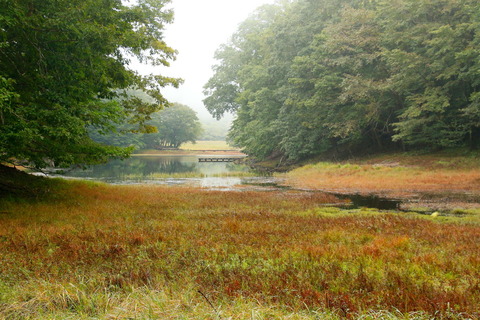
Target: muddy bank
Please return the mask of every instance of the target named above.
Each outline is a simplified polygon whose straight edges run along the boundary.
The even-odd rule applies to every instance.
[[[385,210],[404,211],[415,212],[423,214],[431,214],[438,211],[443,214],[452,214],[459,215],[463,214],[465,210],[480,210],[480,195],[471,193],[447,191],[440,193],[418,192],[411,191],[409,192],[396,193],[389,190],[377,190],[377,192],[372,192],[371,190],[323,188],[307,188],[296,185],[289,184],[287,179],[281,178],[286,176],[277,174],[266,180],[262,179],[257,181],[254,179],[236,188],[235,190],[276,191],[280,192],[307,193],[322,193],[336,197],[339,201],[328,204],[329,206],[346,207],[355,209],[364,207]]]
[[[340,198],[350,199],[355,207],[363,207],[375,208],[385,210],[411,211],[426,214],[430,214],[436,212],[459,215],[463,214],[465,210],[480,210],[480,195],[465,193],[446,192],[444,193],[416,193],[409,196],[404,195],[390,196],[387,192],[371,193],[366,194],[345,192],[343,193],[333,193]]]
[[[343,188],[339,190],[338,188],[302,188],[300,190],[330,193],[341,199],[350,199],[352,203],[355,207],[367,207],[385,210],[416,211],[414,212],[429,214],[438,211],[444,213],[450,213],[463,210],[472,210],[476,209],[480,210],[480,194],[465,191],[451,190],[446,189],[441,192],[437,192],[413,190],[405,190],[401,192],[385,189],[369,190]],[[282,186],[289,186],[288,182],[284,182]]]

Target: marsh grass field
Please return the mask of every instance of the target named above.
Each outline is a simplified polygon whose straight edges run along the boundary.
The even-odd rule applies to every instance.
[[[34,200],[5,199],[0,204],[0,319],[479,319],[480,313],[480,212],[472,211],[456,216],[427,216],[410,213],[387,212],[370,209],[343,209],[330,206],[340,200],[324,193],[291,191],[273,192],[239,192],[207,191],[195,188],[155,186],[111,186],[95,183],[52,180],[48,197]]]
[[[283,175],[287,184],[297,187],[332,192],[352,194],[373,194],[410,200],[416,198],[421,198],[429,195],[439,199],[443,197],[445,201],[452,202],[457,197],[462,207],[466,205],[465,199],[469,199],[477,204],[469,204],[477,207],[480,199],[480,156],[477,152],[465,155],[465,149],[456,152],[416,155],[400,153],[361,159],[338,162],[319,162],[306,165],[293,170]]]

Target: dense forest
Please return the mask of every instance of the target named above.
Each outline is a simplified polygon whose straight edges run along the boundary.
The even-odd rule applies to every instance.
[[[249,154],[261,158],[276,155],[294,161],[324,153],[337,154],[355,154],[394,150],[430,150],[462,146],[476,148],[480,141],[480,14],[478,0],[295,0],[264,6],[240,25],[230,42],[220,47],[216,54],[217,64],[214,68],[214,75],[205,86],[205,105],[214,116],[221,117],[227,112],[236,113],[236,118],[229,133],[229,139]]]

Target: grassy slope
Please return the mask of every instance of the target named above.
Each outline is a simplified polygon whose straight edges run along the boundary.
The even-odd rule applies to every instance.
[[[2,201],[0,207],[0,318],[16,319],[331,319],[356,318],[363,314],[364,319],[430,319],[426,313],[447,318],[479,317],[480,283],[480,216],[473,212],[462,217],[427,217],[411,214],[386,213],[373,210],[342,210],[323,206],[338,200],[324,194],[293,192],[211,192],[188,188],[113,186],[72,182],[61,184],[62,191],[51,195],[56,197],[34,202]],[[213,304],[214,310],[200,292]]]

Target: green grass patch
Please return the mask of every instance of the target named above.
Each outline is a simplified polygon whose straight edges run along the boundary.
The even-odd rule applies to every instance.
[[[228,145],[226,141],[196,141],[196,143],[185,143],[181,145],[180,149],[183,150],[238,150],[238,148],[232,147]]]
[[[254,177],[258,176],[258,173],[254,172],[246,171],[234,171],[230,172],[227,172],[215,174],[211,175],[214,177]]]
[[[150,179],[154,180],[155,179],[166,179],[170,178],[174,179],[189,178],[201,178],[206,177],[206,175],[200,172],[181,172],[167,173],[158,172],[154,173],[151,173],[147,175],[143,175],[131,174],[123,176],[123,178],[128,179],[134,180],[136,179],[141,180]]]

